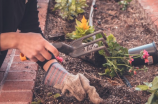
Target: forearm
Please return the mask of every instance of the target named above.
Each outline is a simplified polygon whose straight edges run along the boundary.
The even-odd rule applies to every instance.
[[[17,48],[18,42],[18,38],[20,33],[13,32],[10,32],[6,33],[1,33],[0,37],[1,35],[1,41],[0,39],[1,44],[0,48],[1,46],[1,51],[2,51],[13,48]],[[52,59],[46,63],[43,67],[44,70],[47,71],[49,67],[52,63],[57,62],[57,60],[56,59]]]
[[[1,37],[0,43],[1,41],[1,45],[0,48],[1,46],[1,51],[2,51],[13,48],[17,48],[17,43],[18,33],[14,32],[10,32],[6,33],[1,33],[0,36],[1,36],[0,39]]]

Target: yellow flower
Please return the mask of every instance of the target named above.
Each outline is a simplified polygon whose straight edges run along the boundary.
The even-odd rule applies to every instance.
[[[76,35],[75,31],[74,33],[73,31],[73,35]]]
[[[87,24],[87,19],[85,19],[84,15],[81,21],[81,25],[78,27],[85,29],[83,30],[89,29],[88,22]]]
[[[81,21],[83,23],[87,23],[87,21],[83,15],[83,17]]]

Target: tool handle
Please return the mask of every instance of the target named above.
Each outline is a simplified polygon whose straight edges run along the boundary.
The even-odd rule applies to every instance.
[[[57,42],[59,43],[53,43],[52,45],[57,48],[58,51],[67,55],[70,55],[68,54],[74,51],[74,48],[71,46],[62,42]]]
[[[20,53],[20,57],[21,61],[25,61],[30,59],[28,58],[22,53]],[[56,59],[53,53],[52,53],[48,51],[52,56],[52,59]]]
[[[21,61],[24,61],[29,59],[22,53],[20,53],[20,57]]]
[[[59,43],[53,43],[52,45],[56,48],[57,48],[59,52],[69,55],[69,53],[70,53],[74,50],[72,46],[65,44],[61,42],[57,42]],[[20,53],[20,58],[23,62],[24,61],[29,59],[22,53]],[[52,59],[56,59],[55,58],[54,54],[48,51],[52,56]]]
[[[42,69],[45,64],[46,63],[50,60],[46,60],[42,62],[40,61],[35,62],[40,66],[41,66]],[[22,61],[29,60],[23,53],[20,53],[20,58]],[[51,60],[52,59],[56,59],[53,53],[52,53],[48,51],[52,56]]]

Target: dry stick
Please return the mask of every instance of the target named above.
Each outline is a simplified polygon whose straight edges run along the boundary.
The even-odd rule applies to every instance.
[[[112,80],[109,78],[107,78],[105,79],[109,80],[109,82],[113,85],[112,83],[115,82],[113,83],[117,83],[117,85],[122,85],[117,81]]]
[[[86,75],[94,79],[101,81],[103,79],[98,78],[95,76],[91,74],[90,76],[87,72],[84,72]]]
[[[88,74],[85,70],[86,69],[83,69],[85,74],[90,77],[98,80],[102,80],[102,79],[95,77],[97,76],[92,76]]]

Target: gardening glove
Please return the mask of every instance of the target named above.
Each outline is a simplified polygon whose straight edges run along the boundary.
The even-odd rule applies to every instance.
[[[69,97],[74,96],[77,100],[82,101],[86,96],[87,93],[89,97],[91,102],[98,104],[102,102],[104,100],[100,98],[98,93],[96,91],[95,87],[91,86],[90,87],[89,81],[84,75],[79,73],[80,74],[75,75],[71,74],[64,69],[59,63],[55,62],[56,63],[52,63],[49,68],[46,75],[44,80],[44,84],[46,84],[54,87],[55,88],[60,89],[62,93],[63,94]]]

